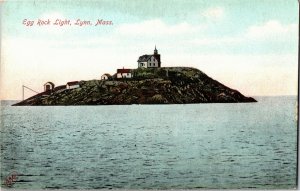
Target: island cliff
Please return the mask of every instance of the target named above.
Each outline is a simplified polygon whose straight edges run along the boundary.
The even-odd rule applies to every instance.
[[[16,104],[16,106],[29,105],[99,105],[144,104],[178,104],[201,103],[225,103],[248,102],[256,102],[256,100],[250,97],[246,97],[236,90],[231,89],[211,78],[199,70],[194,68],[184,67],[164,67],[162,68],[141,68],[133,70],[133,78],[127,79],[126,78],[120,79],[100,80],[80,81],[79,84],[80,87],[75,89],[66,89],[54,91],[49,91],[38,94]]]

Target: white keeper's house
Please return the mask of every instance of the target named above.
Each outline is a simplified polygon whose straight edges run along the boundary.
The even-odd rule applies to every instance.
[[[156,47],[155,45],[154,54],[150,55],[144,55],[140,56],[137,62],[138,62],[138,68],[157,68],[161,67],[161,58],[159,53],[158,55],[158,52],[156,48]]]

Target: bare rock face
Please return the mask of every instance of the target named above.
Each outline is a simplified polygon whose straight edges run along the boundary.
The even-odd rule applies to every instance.
[[[185,67],[167,67],[169,68],[141,69],[137,69],[133,71],[134,78],[130,79],[116,79],[107,81],[101,80],[80,81],[80,88],[68,90],[69,89],[50,92],[44,92],[34,96],[16,104],[17,106],[26,105],[110,105],[133,104],[178,104],[201,103],[224,103],[247,102],[256,102],[256,100],[250,97],[246,97],[236,90],[231,89],[209,77],[198,69]]]

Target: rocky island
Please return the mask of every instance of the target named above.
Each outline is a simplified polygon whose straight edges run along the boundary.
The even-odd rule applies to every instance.
[[[40,93],[14,105],[18,106],[33,105],[31,106],[46,105],[111,105],[134,104],[180,104],[203,103],[226,103],[249,102],[256,102],[255,98],[246,97],[236,90],[231,89],[211,78],[204,73],[197,69],[188,67],[162,67],[158,68],[140,68],[132,70],[133,78],[114,78],[101,80],[79,81],[79,87],[74,89],[65,89],[51,90]]]

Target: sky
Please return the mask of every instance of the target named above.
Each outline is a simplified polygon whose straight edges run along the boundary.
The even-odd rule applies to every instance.
[[[152,54],[155,44],[161,56],[162,67],[179,66],[195,67],[214,79],[238,91],[247,96],[264,96],[297,95],[298,61],[298,0],[292,0],[147,0],[89,0],[85,1],[73,0],[38,0],[32,1],[5,1],[1,3],[1,54],[0,77],[0,99],[18,100],[22,98],[22,84],[39,92],[43,92],[43,84],[49,81],[53,82],[56,86],[64,84],[69,81],[99,79],[103,73],[115,73],[117,68],[137,68],[137,58],[144,54]],[[53,24],[56,19],[70,20],[71,25],[59,26]],[[74,25],[78,18],[82,21],[90,21],[92,25],[82,26]],[[37,25],[38,19],[51,21],[51,25],[41,26]],[[112,21],[112,25],[102,25],[94,26],[98,20]],[[25,98],[31,97],[35,93],[25,90]],[[33,26],[27,26],[28,21],[34,21]]]

